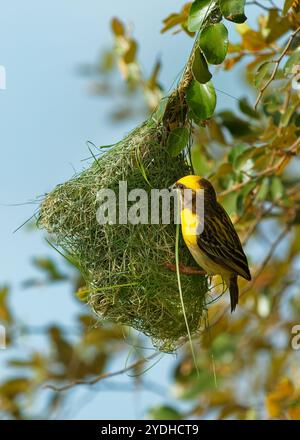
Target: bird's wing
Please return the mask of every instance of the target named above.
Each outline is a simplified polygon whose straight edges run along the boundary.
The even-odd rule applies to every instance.
[[[211,260],[223,267],[239,275],[248,280],[250,280],[251,276],[248,265],[247,259],[244,253],[240,240],[228,215],[221,205],[218,205],[210,214],[205,215],[203,232],[198,236],[197,243],[201,251],[207,255]]]

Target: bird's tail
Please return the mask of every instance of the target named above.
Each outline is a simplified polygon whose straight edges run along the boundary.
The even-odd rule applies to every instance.
[[[228,286],[230,294],[231,306],[231,311],[232,313],[235,309],[239,299],[239,290],[237,280],[237,275],[232,275],[229,280]]]

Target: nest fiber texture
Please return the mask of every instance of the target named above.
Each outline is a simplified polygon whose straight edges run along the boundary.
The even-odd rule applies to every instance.
[[[126,179],[129,191],[134,188],[143,188],[148,192],[152,188],[166,188],[188,172],[187,166],[182,158],[171,158],[162,143],[164,129],[160,126],[151,126],[146,123],[130,134],[122,141],[94,161],[91,167],[69,181],[58,186],[46,196],[41,206],[38,224],[52,234],[56,244],[65,250],[80,269],[90,292],[88,300],[93,309],[100,318],[130,326],[151,337],[154,345],[161,350],[169,351],[174,349],[179,338],[187,334],[178,288],[176,274],[165,267],[165,263],[175,264],[175,225],[130,225],[99,225],[96,219],[96,213],[98,206],[96,195],[100,188],[110,188],[118,192],[119,181]],[[204,296],[207,290],[206,279],[200,276],[181,275],[181,280],[186,312],[191,332],[195,332],[199,327],[204,305]],[[187,265],[193,264],[188,250],[181,244],[180,253],[180,262]]]

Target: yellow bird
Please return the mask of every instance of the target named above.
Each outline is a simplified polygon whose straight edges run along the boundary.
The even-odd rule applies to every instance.
[[[235,310],[237,304],[239,299],[239,292],[237,280],[238,274],[247,280],[251,280],[251,276],[248,265],[247,259],[244,252],[238,235],[233,225],[229,216],[221,205],[217,201],[216,193],[211,183],[207,180],[198,176],[190,175],[182,178],[175,183],[174,187],[180,192],[181,202],[181,225],[183,237],[186,244],[196,262],[206,271],[208,275],[221,275],[230,293],[231,307],[231,312]],[[200,210],[195,209],[197,192],[200,194],[199,190],[203,190],[204,200],[204,206],[203,215],[199,214]],[[199,233],[195,233],[195,227],[201,226]],[[199,224],[202,220],[203,224]]]

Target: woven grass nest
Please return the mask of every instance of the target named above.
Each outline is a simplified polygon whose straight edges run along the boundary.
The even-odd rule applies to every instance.
[[[164,144],[166,129],[162,122],[154,123],[150,120],[132,132],[120,142],[96,159],[89,168],[67,182],[57,186],[53,191],[45,196],[40,208],[38,226],[47,230],[51,235],[54,242],[66,252],[79,268],[85,280],[89,293],[87,301],[100,320],[107,320],[132,327],[150,337],[154,346],[162,351],[172,351],[177,347],[179,339],[187,335],[187,331],[179,295],[176,273],[167,268],[166,263],[175,264],[175,241],[176,225],[153,225],[99,225],[96,219],[98,205],[96,197],[99,188],[110,188],[118,192],[118,182],[126,179],[129,191],[134,188],[144,188],[148,193],[153,188],[167,188],[179,178],[190,172],[183,157],[171,158]],[[199,328],[205,305],[206,279],[198,275],[180,275],[186,313],[191,333],[195,333]],[[194,265],[189,252],[181,241],[179,252],[180,262],[188,266]]]

